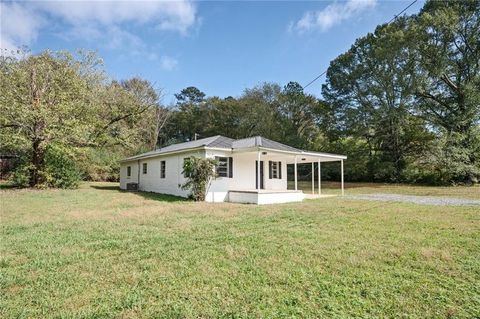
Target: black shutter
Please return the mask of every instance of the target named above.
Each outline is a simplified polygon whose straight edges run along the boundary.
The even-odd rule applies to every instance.
[[[282,172],[281,161],[279,161],[278,164],[278,173],[279,179],[282,179]]]
[[[269,161],[269,179],[272,179],[272,174],[273,176],[272,171],[272,161]]]
[[[214,166],[216,177],[214,178],[218,177],[218,170],[219,158],[221,157],[215,156],[214,158],[215,162],[215,166]]]
[[[228,175],[229,173],[229,178],[233,178],[233,157],[230,157],[228,158],[229,162],[229,170]]]

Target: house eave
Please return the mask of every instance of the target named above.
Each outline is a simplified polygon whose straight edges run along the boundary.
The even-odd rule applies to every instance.
[[[140,160],[158,157],[160,157],[177,154],[186,153],[194,151],[204,150],[208,149],[207,147],[203,146],[199,147],[189,148],[178,150],[167,152],[148,155],[142,156],[141,155],[120,160],[120,163],[133,162]]]
[[[233,152],[238,153],[244,152],[265,151],[277,153],[281,153],[302,156],[311,156],[329,158],[341,160],[346,160],[348,156],[335,154],[327,153],[314,152],[304,151],[299,151],[297,152],[293,151],[281,150],[263,147],[259,146],[261,147],[254,147],[238,149],[234,149]]]

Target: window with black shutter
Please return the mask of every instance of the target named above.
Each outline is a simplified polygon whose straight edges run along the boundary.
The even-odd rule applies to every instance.
[[[142,168],[142,170],[143,174],[147,174],[147,163],[143,163]]]
[[[131,166],[127,166],[127,177],[131,177]]]
[[[226,177],[233,178],[233,158],[231,157],[215,157],[216,161],[217,161],[216,168],[216,173],[218,177]]]

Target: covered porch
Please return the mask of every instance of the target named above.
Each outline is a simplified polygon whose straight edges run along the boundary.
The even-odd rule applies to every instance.
[[[345,195],[344,186],[344,161],[347,157],[343,155],[325,153],[309,152],[305,151],[286,159],[287,163],[293,166],[294,176],[294,190],[299,191],[298,168],[299,165],[305,165],[309,167],[311,177],[310,184],[311,185],[310,192],[306,193],[307,198],[329,197],[333,195],[322,194],[322,163],[331,162],[340,162],[340,182],[341,196]]]
[[[322,195],[322,181],[321,177],[322,163],[329,162],[340,162],[340,175],[341,195],[344,196],[344,161],[347,156],[325,153],[302,151],[287,151],[260,147],[253,150],[241,150],[242,157],[247,158],[249,163],[255,162],[255,170],[255,188],[231,188],[229,191],[229,201],[233,202],[263,204],[295,202],[299,202],[306,198],[310,199],[314,198],[329,197],[333,195]],[[311,192],[304,192],[298,187],[299,181],[298,166],[301,164],[307,164],[311,169]],[[294,189],[288,189],[287,170],[287,165],[292,165],[294,172]],[[272,181],[272,178],[279,178],[281,182]],[[285,176],[281,175],[283,170]]]

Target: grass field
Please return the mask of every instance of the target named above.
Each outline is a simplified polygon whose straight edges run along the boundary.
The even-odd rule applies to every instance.
[[[0,266],[0,318],[218,318],[292,318],[335,317],[379,318],[480,318],[480,213],[477,207],[420,206],[404,203],[371,202],[335,197],[289,204],[266,206],[195,203],[168,196],[120,192],[114,183],[84,183],[79,190],[0,190],[1,211]],[[346,192],[389,192],[435,195],[453,195],[460,198],[479,198],[479,188],[436,188],[361,184],[348,187]]]

